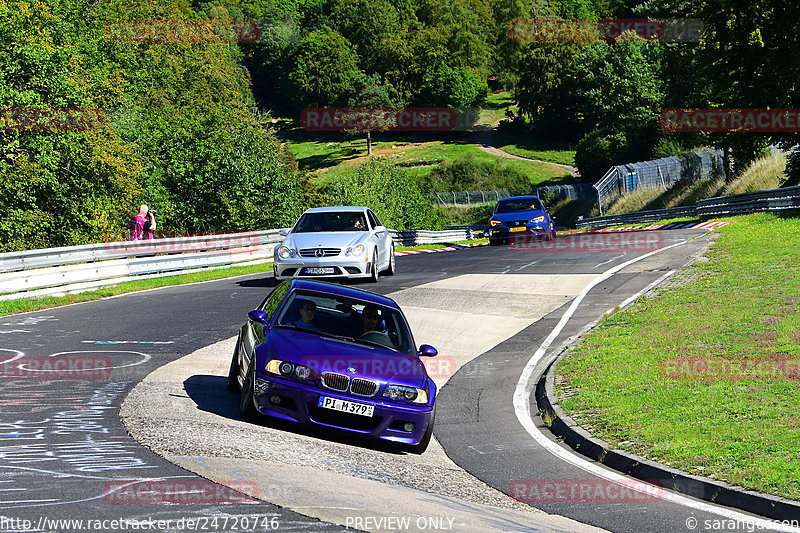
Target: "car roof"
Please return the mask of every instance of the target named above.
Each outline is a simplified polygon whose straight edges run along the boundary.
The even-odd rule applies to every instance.
[[[532,195],[526,195],[522,196],[517,196],[504,198],[499,200],[498,202],[500,202],[510,200],[526,200],[535,199],[540,200],[538,196]]]
[[[311,208],[305,211],[307,213],[344,212],[349,212],[358,211],[362,212],[367,210],[367,208],[363,206],[331,206],[327,207],[323,207]]]
[[[394,308],[400,310],[399,306],[395,301],[388,297],[370,292],[365,290],[344,286],[338,284],[319,281],[299,279],[295,279],[291,281],[290,290],[299,289],[312,290],[329,293],[334,295],[348,297],[362,300],[382,306]]]

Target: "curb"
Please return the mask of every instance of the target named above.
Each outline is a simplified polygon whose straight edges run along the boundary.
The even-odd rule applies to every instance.
[[[461,250],[462,249],[480,246],[484,246],[488,245],[488,241],[483,243],[478,243],[467,245],[462,245],[460,244],[441,248],[431,249],[419,249],[415,250],[395,251],[395,257],[425,253],[430,253],[445,252]]]
[[[665,224],[641,224],[611,228],[591,229],[583,229],[573,230],[563,234],[609,233],[636,231],[666,230],[679,229],[714,229],[728,225],[731,222],[725,221],[708,221],[706,222],[681,222]]]
[[[776,520],[796,520],[800,513],[800,503],[778,497],[747,490],[708,478],[692,475],[621,450],[612,448],[610,444],[594,437],[575,422],[558,404],[554,384],[554,370],[556,365],[569,352],[563,351],[547,368],[536,384],[535,395],[537,406],[543,419],[553,420],[548,427],[554,435],[563,439],[572,449],[593,460],[627,475],[685,495]]]

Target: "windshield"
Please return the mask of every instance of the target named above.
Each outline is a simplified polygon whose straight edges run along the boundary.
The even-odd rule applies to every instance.
[[[315,232],[357,231],[368,231],[367,223],[364,214],[360,212],[317,212],[315,213],[306,213],[299,219],[292,232],[296,233]]]
[[[361,300],[312,291],[297,290],[290,294],[277,321],[277,326],[304,330],[344,339],[363,344],[381,347],[407,354],[415,354],[416,350],[406,320],[400,311]]]
[[[525,199],[519,199],[502,201],[498,203],[495,209],[495,213],[507,213],[528,211],[535,210],[542,210],[543,206],[538,198],[529,198]]]

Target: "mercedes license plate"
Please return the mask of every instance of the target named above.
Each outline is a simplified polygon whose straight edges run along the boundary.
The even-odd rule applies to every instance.
[[[305,267],[305,274],[333,274],[335,270],[333,267]]]
[[[525,226],[521,226],[519,227],[515,227],[509,228],[509,231],[512,232],[518,232],[525,231],[527,228]]]
[[[329,397],[321,396],[318,403],[319,407],[333,410],[341,412],[354,414],[369,417],[373,416],[374,406]]]

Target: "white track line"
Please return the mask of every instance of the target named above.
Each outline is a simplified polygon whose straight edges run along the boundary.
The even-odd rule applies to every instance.
[[[583,458],[570,451],[564,449],[546,437],[536,426],[531,417],[529,401],[533,386],[532,381],[534,368],[542,359],[546,351],[565,326],[589,291],[597,285],[628,266],[658,253],[686,243],[682,241],[630,260],[605,271],[587,285],[575,299],[554,328],[525,366],[516,387],[513,399],[514,408],[518,421],[537,443],[559,459],[598,477],[614,482],[621,483],[629,481],[629,477],[608,469],[600,464]],[[702,512],[712,513],[730,520],[734,520],[756,528],[797,533],[800,529],[766,519],[756,517],[692,499],[680,494],[665,490],[661,493],[664,500]]]

